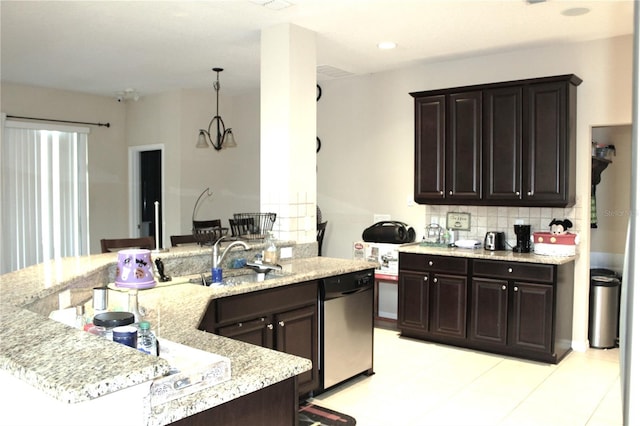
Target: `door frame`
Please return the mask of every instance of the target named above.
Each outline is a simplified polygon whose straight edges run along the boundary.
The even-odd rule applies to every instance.
[[[140,207],[140,160],[142,152],[159,150],[161,153],[161,188],[162,200],[166,200],[165,193],[165,144],[152,144],[146,145],[130,146],[128,150],[129,189],[129,235],[132,237],[140,237],[139,221]],[[166,219],[163,213],[161,226],[162,226],[161,234],[164,241],[166,232]],[[160,241],[159,248],[165,247],[164,242]],[[164,211],[163,206],[160,204],[160,210]]]

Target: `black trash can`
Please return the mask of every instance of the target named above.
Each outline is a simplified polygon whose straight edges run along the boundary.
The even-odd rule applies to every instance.
[[[595,269],[591,271],[590,295],[589,300],[589,319],[588,336],[591,347],[602,349],[618,347],[620,297],[621,277],[613,271],[602,269]]]

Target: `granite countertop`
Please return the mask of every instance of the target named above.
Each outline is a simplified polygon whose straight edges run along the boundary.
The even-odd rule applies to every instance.
[[[469,249],[454,247],[442,247],[421,245],[420,243],[411,243],[399,246],[398,251],[404,253],[408,253],[434,255],[447,256],[462,257],[477,259],[518,262],[559,265],[571,262],[575,260],[577,256],[553,256],[539,255],[532,253],[515,253],[511,250],[499,251],[489,251],[482,248],[476,249]]]
[[[66,403],[80,403],[150,381],[167,373],[170,367],[165,359],[149,356],[135,350],[48,319],[48,313],[56,308],[60,294],[70,293],[71,300],[89,296],[93,287],[106,285],[113,276],[116,255],[112,253],[83,257],[57,260],[0,276],[0,368],[48,395]],[[178,280],[168,285],[160,284],[152,289],[139,291],[139,305],[148,309],[150,322],[155,323],[158,337],[227,357],[231,360],[231,380],[160,405],[144,407],[148,412],[144,417],[149,425],[163,425],[207,409],[299,374],[312,368],[309,360],[204,332],[197,329],[205,310],[212,299],[372,268],[374,263],[322,257],[292,259],[285,264],[286,274],[266,281],[219,287],[207,287]],[[161,255],[175,264],[208,263],[210,249],[172,250]]]

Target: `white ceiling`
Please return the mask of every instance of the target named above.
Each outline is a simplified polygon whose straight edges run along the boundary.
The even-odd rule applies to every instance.
[[[317,63],[359,75],[404,67],[408,65],[531,47],[590,40],[629,34],[633,32],[633,0],[604,0],[598,1],[552,0],[532,5],[520,0],[290,0],[292,7],[273,11],[250,0],[170,1],[1,1],[1,77],[3,81],[111,96],[128,88],[135,88],[141,96],[182,88],[210,88],[215,77],[211,67],[222,67],[226,71],[220,75],[222,92],[228,95],[259,87],[260,45],[261,29],[284,23],[291,23],[314,31],[317,35]],[[399,46],[391,51],[377,50],[376,43],[393,39]],[[580,16],[564,16],[563,10],[586,7],[590,12]],[[318,72],[319,81],[330,77]]]

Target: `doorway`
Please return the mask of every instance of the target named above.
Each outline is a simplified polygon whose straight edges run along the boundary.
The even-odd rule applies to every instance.
[[[600,178],[595,188],[595,203],[591,219],[591,227],[590,262],[591,268],[606,268],[621,273],[623,268],[627,228],[631,212],[630,200],[631,188],[631,157],[632,125],[627,125],[592,126],[592,141],[599,145],[614,146],[615,150],[609,163],[600,172]],[[593,159],[592,163],[603,163]],[[592,173],[595,168],[592,164]]]
[[[146,145],[146,146],[129,147],[130,191],[130,232],[131,237],[153,236],[159,244],[160,248],[164,247],[164,220],[163,216],[164,172],[164,145]],[[158,219],[156,224],[156,201],[158,202],[157,213]]]

